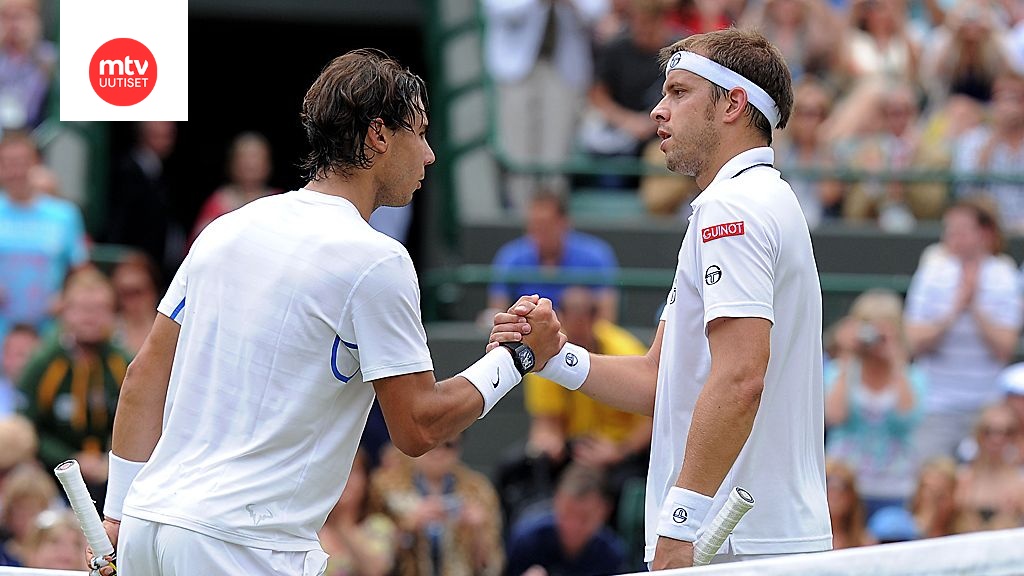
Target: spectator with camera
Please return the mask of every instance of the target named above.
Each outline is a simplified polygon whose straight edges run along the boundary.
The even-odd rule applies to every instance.
[[[825,376],[826,394],[825,418],[828,429],[826,454],[849,464],[856,475],[867,518],[875,511],[886,506],[903,506],[913,490],[915,464],[910,440],[912,431],[919,421],[926,383],[924,375],[909,363],[909,354],[902,328],[903,307],[900,295],[888,290],[874,289],[863,293],[854,300],[848,315],[834,332],[838,356],[829,366]]]

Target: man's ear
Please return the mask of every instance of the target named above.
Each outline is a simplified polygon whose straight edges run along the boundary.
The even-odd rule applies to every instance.
[[[376,118],[370,122],[365,139],[365,143],[366,147],[379,154],[387,151],[389,143],[388,136],[382,119]]]
[[[736,121],[744,115],[748,101],[747,94],[743,89],[737,88],[733,88],[727,92],[728,106],[725,113],[725,122],[730,123]]]

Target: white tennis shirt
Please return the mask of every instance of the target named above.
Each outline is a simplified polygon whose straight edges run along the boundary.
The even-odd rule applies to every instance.
[[[721,317],[758,317],[772,321],[771,350],[761,401],[752,432],[714,499],[706,523],[719,511],[735,485],[749,490],[756,504],[738,525],[730,539],[735,554],[769,554],[819,551],[831,549],[831,530],[825,490],[822,343],[822,305],[820,285],[807,225],[792,189],[771,166],[775,156],[770,148],[756,148],[739,154],[724,165],[710,185],[692,203],[693,212],[680,249],[675,280],[661,319],[665,322],[654,413],[654,427],[646,495],[646,562],[654,559],[658,513],[670,488],[676,483],[681,468],[693,409],[712,365],[705,328],[708,322]]]
[[[405,246],[371,228],[348,200],[303,189],[260,199],[215,220],[199,237],[157,309],[181,324],[164,413],[162,436],[152,456],[133,483],[123,511],[130,516],[173,525],[245,546],[295,552],[319,548],[317,533],[343,490],[374,396],[370,380],[433,369],[420,316],[418,280]]]

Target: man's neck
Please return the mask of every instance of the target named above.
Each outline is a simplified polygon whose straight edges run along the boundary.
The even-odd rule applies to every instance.
[[[26,206],[31,204],[36,198],[36,194],[30,189],[24,189],[16,187],[7,187],[6,192],[8,197],[12,203],[21,206]]]
[[[309,182],[303,187],[307,190],[343,198],[351,202],[357,209],[364,220],[369,221],[370,216],[376,207],[375,202],[374,184],[371,177],[364,171],[356,171],[351,177],[344,179],[336,175],[320,180]]]
[[[753,149],[768,146],[761,136],[752,134],[750,130],[745,128],[742,132],[738,131],[731,132],[727,131],[722,132],[720,143],[716,152],[712,154],[703,172],[696,175],[696,182],[701,191],[705,190],[713,181],[724,165],[740,154]]]

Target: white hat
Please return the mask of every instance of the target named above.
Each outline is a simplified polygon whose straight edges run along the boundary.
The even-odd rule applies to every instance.
[[[1001,388],[1006,395],[1019,395],[1024,396],[1024,362],[1020,362],[1009,366],[1002,371],[997,378]]]

